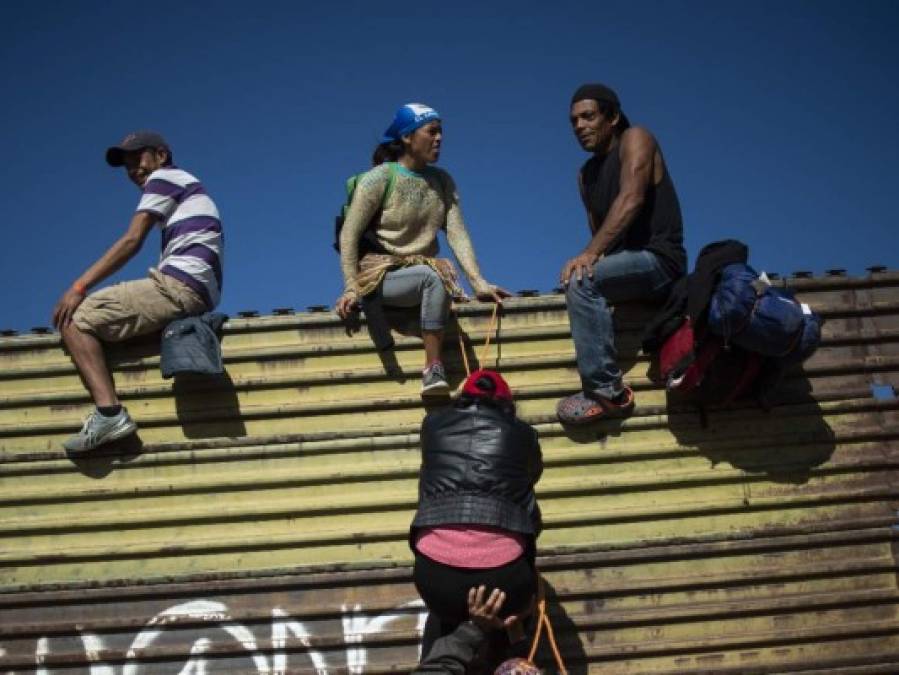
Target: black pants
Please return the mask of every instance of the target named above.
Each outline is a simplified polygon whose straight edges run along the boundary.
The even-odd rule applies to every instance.
[[[494,568],[479,569],[457,568],[437,562],[415,551],[415,562],[413,572],[414,583],[429,612],[422,645],[422,657],[426,656],[437,639],[452,632],[457,626],[468,618],[467,597],[470,588],[484,585],[488,593],[497,587],[506,593],[506,600],[500,615],[506,617],[527,610],[537,589],[537,578],[535,569],[525,555],[505,565]],[[497,642],[504,642],[504,647],[509,647],[503,632],[491,637],[492,652],[501,647]]]

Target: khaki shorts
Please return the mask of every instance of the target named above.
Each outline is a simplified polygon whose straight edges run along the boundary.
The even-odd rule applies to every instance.
[[[87,296],[77,309],[73,317],[74,324],[81,330],[92,334],[104,342],[116,342],[162,330],[169,322],[182,317],[201,314],[208,310],[206,304],[195,291],[182,282],[155,269],[150,269],[148,278],[134,281],[126,281],[100,290]]]

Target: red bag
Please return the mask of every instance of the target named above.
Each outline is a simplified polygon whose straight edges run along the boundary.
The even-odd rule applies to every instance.
[[[732,346],[725,349],[722,338],[711,335],[697,336],[691,320],[686,317],[682,324],[663,344],[659,355],[660,372],[668,391],[688,395],[701,405],[713,403],[728,404],[747,391],[756,379],[761,369],[762,359],[759,355]]]

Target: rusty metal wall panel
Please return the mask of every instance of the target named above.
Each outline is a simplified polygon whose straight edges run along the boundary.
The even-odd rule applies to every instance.
[[[331,314],[310,314],[231,320],[223,344],[229,378],[212,384],[162,381],[153,345],[132,345],[114,355],[118,388],[140,426],[140,440],[83,458],[66,458],[59,446],[91,404],[55,336],[25,336],[0,340],[0,670],[21,671],[111,673],[198,672],[207,659],[209,672],[270,672],[326,665],[329,672],[400,672],[414,661],[420,614],[408,576],[406,532],[414,504],[418,463],[417,428],[424,411],[417,393],[420,344],[415,338],[399,338],[395,363],[381,363],[364,332],[349,338]],[[620,307],[616,317],[622,361],[639,398],[634,417],[574,432],[554,422],[554,401],[576,389],[577,378],[562,296],[510,300],[489,365],[498,363],[514,388],[522,416],[538,427],[547,467],[538,489],[547,527],[540,541],[543,568],[559,597],[556,607],[566,652],[583,672],[781,672],[816,667],[818,672],[897,672],[896,543],[899,449],[899,402],[872,398],[871,384],[896,383],[899,375],[899,274],[879,271],[866,278],[788,279],[786,284],[827,318],[822,349],[784,382],[773,411],[747,406],[711,412],[709,428],[701,428],[696,413],[672,401],[646,376],[649,363],[637,348],[647,308]],[[475,362],[490,319],[485,306],[473,305],[460,310],[460,324]],[[444,350],[454,382],[463,374],[453,335]]]
[[[572,673],[799,672],[817,664],[827,672],[888,672],[899,665],[899,606],[890,528],[864,528],[851,531],[830,530],[736,541],[646,547],[622,551],[598,551],[540,557],[539,564],[549,585],[553,621]],[[4,667],[20,671],[39,665],[53,672],[75,672],[90,665],[96,673],[261,672],[407,672],[412,666],[424,616],[406,567],[393,569],[226,579],[209,576],[179,583],[97,589],[25,592],[2,598]]]

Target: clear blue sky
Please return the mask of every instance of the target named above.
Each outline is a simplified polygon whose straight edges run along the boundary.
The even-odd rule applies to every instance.
[[[782,273],[842,267],[857,275],[874,262],[897,268],[896,206],[899,103],[899,2],[565,2],[165,2],[134,3],[17,1],[0,9],[0,66],[3,94],[2,226],[0,329],[47,325],[58,295],[125,229],[140,193],[102,158],[104,149],[135,128],[154,128],[170,139],[178,165],[200,177],[222,212],[226,234],[223,312],[333,303],[341,288],[337,256],[331,249],[333,217],[342,202],[344,177],[367,168],[371,151],[399,105],[411,101],[429,103],[443,113],[445,134],[441,165],[453,175],[486,278],[513,290],[556,287],[560,266],[586,243],[587,231],[575,184],[576,169],[585,159],[566,121],[570,94],[583,81],[602,81],[616,88],[631,122],[647,127],[659,140],[681,199],[690,261],[705,242],[730,236],[745,240],[757,267]],[[159,233],[153,231],[140,254],[115,279],[142,277],[158,257]]]

